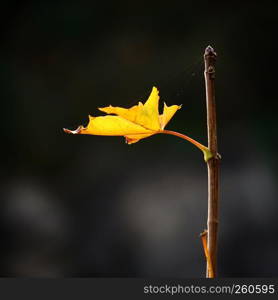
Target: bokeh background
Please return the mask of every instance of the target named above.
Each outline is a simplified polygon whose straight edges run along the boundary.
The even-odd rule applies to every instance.
[[[1,81],[1,111],[0,228],[1,237],[0,256],[0,276],[95,277],[204,277],[205,263],[199,234],[206,227],[207,205],[207,173],[201,152],[190,144],[175,137],[158,135],[128,146],[122,137],[79,136],[67,135],[62,131],[63,127],[74,129],[80,124],[87,125],[87,115],[102,115],[96,108],[110,104],[127,107],[146,100],[153,85],[159,88],[162,102],[184,105],[168,125],[168,129],[184,133],[206,144],[206,118],[203,70],[203,53],[206,46],[211,44],[218,54],[217,71],[217,100],[219,151],[222,155],[219,248],[219,277],[265,277],[278,275],[277,172],[277,76],[275,43],[277,38],[277,10],[274,2],[251,2],[183,1],[178,2],[110,1],[22,1],[20,5],[12,0],[1,5],[1,45],[0,49]]]

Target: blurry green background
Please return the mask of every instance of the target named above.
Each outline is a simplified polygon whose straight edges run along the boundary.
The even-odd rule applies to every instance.
[[[79,124],[87,125],[89,115],[102,115],[96,108],[108,105],[129,107],[147,99],[152,87],[157,85],[162,100],[170,104],[184,104],[166,128],[190,135],[206,145],[206,118],[203,70],[203,53],[206,46],[211,44],[218,54],[216,91],[217,99],[219,150],[222,156],[219,249],[219,277],[258,277],[278,275],[277,176],[277,148],[276,133],[277,81],[276,71],[277,8],[274,2],[251,2],[183,1],[177,2],[107,1],[24,1],[20,4],[10,1],[3,4],[1,11],[1,45],[0,49],[1,81],[1,108],[0,231],[1,235],[0,258],[0,276],[103,276],[178,277],[203,277],[205,273],[205,260],[199,235],[206,226],[207,206],[207,170],[200,151],[188,143],[175,137],[158,135],[128,146],[121,137],[75,136],[65,134],[61,128],[75,129]]]

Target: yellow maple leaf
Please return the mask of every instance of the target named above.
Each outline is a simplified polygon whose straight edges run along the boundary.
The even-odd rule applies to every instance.
[[[167,106],[165,102],[163,112],[160,116],[159,113],[159,90],[154,86],[150,95],[144,105],[140,102],[136,105],[128,109],[119,107],[107,106],[109,107],[99,108],[100,111],[104,112],[109,115],[103,116],[93,117],[89,115],[89,122],[87,127],[80,126],[75,130],[64,129],[65,133],[76,134],[101,135],[104,136],[124,136],[128,144],[135,143],[144,138],[160,133],[171,134],[182,138],[188,140],[204,152],[206,162],[210,158],[210,154],[207,148],[201,144],[185,135],[172,131],[164,130],[165,127],[174,115],[181,107],[181,105],[177,105]]]
[[[105,136],[124,136],[129,144],[137,142],[142,139],[161,132],[173,116],[177,110],[182,107],[178,105],[173,105],[169,107],[164,103],[164,110],[162,115],[159,115],[158,104],[159,106],[159,93],[157,88],[153,87],[152,91],[147,101],[144,104],[140,103],[128,109],[119,107],[107,106],[109,107],[99,108],[99,110],[110,115],[95,117],[89,116],[89,123],[86,128],[79,126],[76,130],[72,131],[65,129],[66,133],[79,134],[103,135]]]

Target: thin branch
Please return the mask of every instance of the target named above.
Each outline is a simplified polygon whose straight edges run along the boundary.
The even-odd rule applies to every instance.
[[[219,188],[219,157],[217,150],[217,137],[216,114],[215,91],[215,70],[216,54],[214,50],[211,46],[208,46],[205,51],[204,55],[205,69],[204,73],[205,77],[206,95],[207,119],[208,144],[208,148],[212,155],[212,158],[207,161],[208,177],[208,218],[207,222],[208,230],[207,244],[209,255],[211,260],[213,275],[216,276],[217,272],[217,246],[218,224],[219,223],[218,216]],[[209,264],[207,264],[207,277],[209,277]]]

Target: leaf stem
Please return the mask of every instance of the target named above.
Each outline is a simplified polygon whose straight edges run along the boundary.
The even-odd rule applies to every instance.
[[[213,157],[207,161],[208,177],[208,201],[207,240],[208,255],[209,255],[211,262],[207,261],[207,270],[206,274],[208,278],[212,273],[214,278],[217,273],[217,253],[218,217],[219,189],[219,157],[217,150],[217,137],[216,114],[215,91],[215,70],[216,54],[214,50],[211,46],[208,46],[205,51],[204,55],[205,71],[204,70],[206,93],[207,121],[208,143],[208,148]],[[213,271],[210,271],[211,267]]]
[[[212,156],[212,155],[208,148],[200,143],[184,134],[179,133],[174,131],[168,130],[163,130],[158,133],[162,133],[176,136],[183,139],[188,141],[194,145],[202,151],[204,155],[204,160],[207,162]]]

